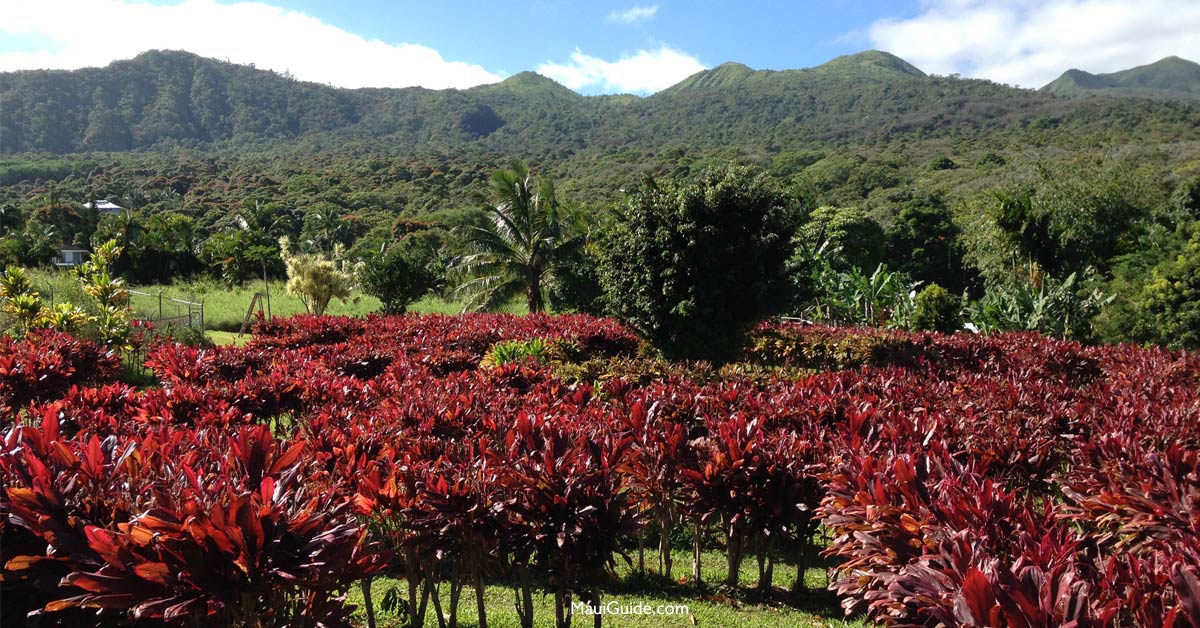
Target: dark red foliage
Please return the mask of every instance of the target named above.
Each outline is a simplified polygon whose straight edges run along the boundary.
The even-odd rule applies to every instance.
[[[583,316],[477,316],[299,317],[262,322],[248,347],[201,349],[158,343],[146,359],[162,386],[141,390],[115,383],[116,359],[94,345],[49,332],[0,342],[0,406],[8,419],[0,451],[4,619],[40,609],[40,622],[178,624],[186,616],[236,624],[239,614],[262,613],[264,623],[345,625],[348,611],[338,598],[353,581],[385,568],[407,576],[414,609],[425,585],[490,574],[594,601],[605,568],[650,520],[664,537],[680,521],[722,527],[732,545],[751,540],[765,564],[809,540],[819,522],[834,532],[835,588],[847,607],[892,625],[1036,626],[1200,626],[1200,356],[1131,346],[1087,347],[1028,334],[976,336],[802,326],[762,325],[750,353],[766,363],[830,369],[799,380],[764,376],[697,382],[687,369],[668,368],[581,385],[559,381],[553,368],[530,361],[480,369],[483,358],[498,341],[541,338],[569,359],[629,363],[639,339],[612,321]]]
[[[23,339],[17,340],[0,335],[0,410],[8,417],[33,402],[53,400],[65,393],[72,385],[96,385],[114,381],[120,373],[120,362],[115,353],[93,342],[50,330],[34,330]]]
[[[257,615],[268,625],[296,625],[302,618],[314,625],[347,625],[331,599],[351,583],[379,569],[383,556],[367,551],[363,530],[354,520],[350,497],[323,484],[303,444],[276,441],[265,426],[244,428],[226,435],[171,427],[149,429],[141,437],[134,434],[64,438],[52,408],[44,415],[41,428],[21,427],[9,432],[0,464],[7,478],[3,505],[10,525],[43,539],[45,555],[11,558],[4,567],[21,580],[40,584],[47,614],[82,607],[139,618],[219,617],[224,625]],[[45,591],[47,570],[63,578],[54,591]],[[318,608],[337,612],[327,616],[315,615]]]

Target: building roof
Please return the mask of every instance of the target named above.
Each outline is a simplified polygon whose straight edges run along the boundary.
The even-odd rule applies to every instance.
[[[85,208],[93,204],[96,209],[103,211],[122,211],[124,208],[111,202],[106,199],[97,199],[91,203],[85,203]]]

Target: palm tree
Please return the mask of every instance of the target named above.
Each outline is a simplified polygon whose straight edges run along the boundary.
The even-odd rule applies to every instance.
[[[462,227],[470,252],[459,259],[457,267],[472,277],[458,287],[457,292],[467,296],[463,311],[492,309],[505,304],[523,293],[530,312],[545,311],[545,288],[552,279],[556,264],[570,249],[581,242],[578,213],[559,204],[552,179],[542,176],[534,177],[525,165],[518,162],[492,176],[490,186],[492,199],[485,207],[489,221],[485,226]]]

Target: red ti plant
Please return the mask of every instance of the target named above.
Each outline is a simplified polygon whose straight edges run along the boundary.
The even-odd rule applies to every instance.
[[[420,546],[411,542],[412,531],[403,517],[404,512],[413,508],[418,494],[417,479],[424,475],[424,470],[441,455],[440,443],[432,439],[407,439],[398,437],[381,446],[356,425],[352,425],[347,433],[326,429],[319,435],[323,442],[318,456],[327,457],[335,464],[334,475],[354,478],[356,511],[365,519],[373,537],[399,556],[407,586],[408,609],[411,626],[423,626],[428,602],[431,592],[429,570]],[[362,583],[369,623],[374,621],[369,579]]]
[[[6,508],[15,515],[11,521],[48,540],[47,558],[66,562],[71,572],[62,580],[68,594],[45,604],[47,614],[83,607],[170,623],[210,620],[229,626],[348,626],[348,612],[337,596],[352,582],[378,569],[382,556],[366,552],[362,529],[354,522],[350,499],[312,474],[304,445],[276,442],[265,426],[246,427],[231,436],[166,427],[140,438],[111,436],[109,441],[58,441],[54,423],[47,421],[39,437],[28,434],[4,460],[6,472],[24,485],[8,488]],[[81,497],[72,497],[71,490],[84,485]],[[47,462],[62,471],[51,477]]]
[[[1143,430],[1116,431],[1087,442],[1081,447],[1080,465],[1066,474],[1064,490],[1069,500],[1064,516],[1085,527],[1107,558],[1104,592],[1119,601],[1118,622],[1151,626],[1190,623],[1200,627],[1200,445],[1183,435],[1166,442],[1150,444],[1145,433],[1155,431],[1152,425]]]
[[[1096,600],[1098,572],[1083,551],[1085,539],[1057,516],[1053,506],[1008,491],[967,464],[958,463],[935,441],[926,453],[851,453],[840,470],[829,477],[829,494],[818,511],[836,536],[826,553],[843,559],[834,589],[849,597],[842,603],[849,610],[866,610],[874,620],[893,626],[953,625],[968,626],[1102,626],[1111,605]]]
[[[513,499],[505,538],[509,544],[507,551],[520,572],[533,566],[554,592],[557,628],[569,628],[571,621],[571,599],[573,594],[597,609],[601,598],[596,585],[612,565],[621,540],[637,531],[642,523],[625,475],[632,439],[627,436],[615,436],[588,424],[590,417],[553,417],[541,420],[522,412],[505,436],[505,459],[512,472],[509,487]],[[523,628],[533,626],[529,578],[521,576],[518,608]],[[602,616],[598,612],[593,617],[598,628]],[[576,429],[567,428],[571,420]]]
[[[34,330],[23,339],[15,340],[6,336],[0,336],[0,409],[5,417],[15,417],[17,412],[30,403],[52,401],[62,396],[74,384],[100,384],[115,380],[120,371],[120,359],[115,353],[93,342],[51,330]]]
[[[682,490],[679,475],[690,453],[685,426],[680,423],[663,420],[657,402],[648,406],[640,400],[633,403],[623,417],[634,442],[629,467],[629,478],[640,499],[649,506],[659,526],[659,572],[668,580],[672,580],[672,566],[670,540],[674,526],[679,518],[679,504],[682,500]]]
[[[748,420],[744,414],[738,413],[725,419],[709,420],[711,435],[701,443],[699,469],[684,469],[682,477],[695,496],[694,508],[704,525],[720,519],[726,536],[727,570],[726,585],[738,586],[741,562],[747,551],[746,543],[752,542],[757,551],[760,570],[759,586],[764,593],[772,587],[774,554],[778,540],[790,534],[802,535],[810,532],[811,517],[806,510],[813,498],[805,496],[815,488],[801,451],[803,443],[795,434],[785,431],[764,432],[758,420]]]
[[[1190,547],[1200,549],[1200,444],[1179,438],[1162,448],[1143,446],[1134,435],[1116,433],[1095,439],[1082,446],[1083,463],[1066,475],[1065,492],[1074,505],[1069,513],[1073,519],[1086,523],[1093,529],[1102,545],[1114,551],[1140,553],[1156,548]]]
[[[424,469],[420,478],[415,482],[416,494],[403,513],[406,527],[412,532],[406,544],[415,550],[426,565],[427,587],[433,591],[433,598],[440,625],[457,628],[457,608],[463,586],[468,578],[475,589],[479,628],[487,628],[485,600],[484,571],[498,544],[498,535],[507,515],[504,502],[497,498],[502,476],[494,464],[495,456],[486,438],[481,438],[478,443],[467,443],[442,460],[443,464]],[[442,611],[437,583],[439,579],[449,580],[449,617]]]
[[[44,412],[41,426],[22,426],[11,429],[4,436],[0,461],[3,483],[0,487],[0,512],[3,516],[3,584],[6,623],[13,619],[9,613],[40,615],[44,605],[81,592],[60,581],[70,572],[81,567],[99,565],[100,559],[88,546],[84,527],[90,523],[110,524],[126,520],[141,507],[137,496],[149,488],[141,472],[143,464],[133,447],[119,449],[115,436],[102,440],[95,435],[71,442],[61,436],[57,411],[52,408]],[[45,624],[61,620],[64,626],[79,621],[80,612],[45,618]],[[120,619],[110,612],[97,622]]]

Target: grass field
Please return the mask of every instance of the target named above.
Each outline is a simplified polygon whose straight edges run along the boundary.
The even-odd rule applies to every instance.
[[[251,335],[247,334],[239,336],[236,332],[219,331],[211,330],[205,333],[211,341],[217,345],[226,345],[243,346],[251,340]]]
[[[859,627],[868,625],[863,618],[844,619],[835,597],[827,591],[824,569],[807,569],[804,579],[809,591],[797,594],[787,592],[796,574],[794,565],[777,564],[775,571],[775,592],[764,598],[752,591],[757,579],[757,564],[749,558],[741,566],[742,588],[733,592],[718,584],[711,584],[701,591],[691,585],[668,581],[654,574],[639,575],[634,567],[618,560],[615,581],[604,587],[602,603],[615,602],[624,607],[644,604],[663,613],[604,617],[603,626],[619,628],[763,628],[845,626]],[[503,583],[491,583],[485,593],[488,628],[517,628],[520,624],[514,608],[514,594],[511,587]],[[403,601],[407,595],[406,582],[392,578],[375,578],[371,586],[378,628],[398,628],[405,625],[402,613],[382,611],[380,604],[390,589],[396,589]],[[554,628],[554,600],[551,592],[534,591],[535,627]],[[725,558],[721,552],[703,552],[701,563],[702,577],[707,583],[718,583],[724,578]],[[459,627],[478,627],[474,589],[465,586],[459,602]],[[673,555],[675,578],[691,575],[691,552],[676,551]],[[353,587],[349,598],[358,607],[353,620],[365,627],[366,617],[360,587]],[[576,615],[571,625],[586,628],[593,626],[591,616]],[[427,628],[439,626],[431,603],[424,622]],[[443,584],[442,607],[448,612],[447,586]],[[658,555],[648,551],[646,555],[647,571]],[[631,557],[636,565],[636,554]]]
[[[134,286],[137,291],[158,295],[160,290],[167,297],[203,303],[204,307],[205,327],[210,330],[237,332],[241,327],[255,293],[265,292],[261,282],[232,287],[220,282],[201,281],[170,285]],[[331,315],[361,316],[380,311],[381,305],[377,298],[365,294],[357,293],[345,301],[337,299],[332,300],[326,312]],[[286,316],[305,313],[304,306],[296,295],[287,293],[282,282],[269,282],[270,313],[275,316]],[[447,300],[431,295],[412,304],[408,310],[420,313],[457,314],[461,309],[461,303]],[[523,307],[513,306],[506,311],[523,312]],[[134,307],[139,306],[135,298]],[[153,301],[148,306],[155,307]]]
[[[233,286],[214,280],[196,280],[170,284],[134,285],[129,288],[151,296],[133,295],[129,303],[135,311],[148,315],[159,313],[160,301],[157,295],[162,295],[162,311],[164,316],[182,316],[187,314],[187,306],[172,302],[173,299],[203,304],[205,328],[211,331],[236,332],[240,330],[255,293],[269,293],[270,313],[275,316],[287,316],[306,312],[298,296],[287,293],[283,281],[268,282],[265,291],[262,281]],[[83,303],[86,299],[73,277],[68,272],[36,270],[29,272],[35,286],[49,301]],[[326,313],[332,315],[363,316],[381,310],[380,301],[369,295],[357,293],[345,301],[333,299]],[[412,304],[408,310],[419,313],[455,314],[461,310],[462,303],[430,295]],[[527,311],[523,303],[515,303],[502,311],[521,313]],[[261,308],[266,311],[265,297]]]

